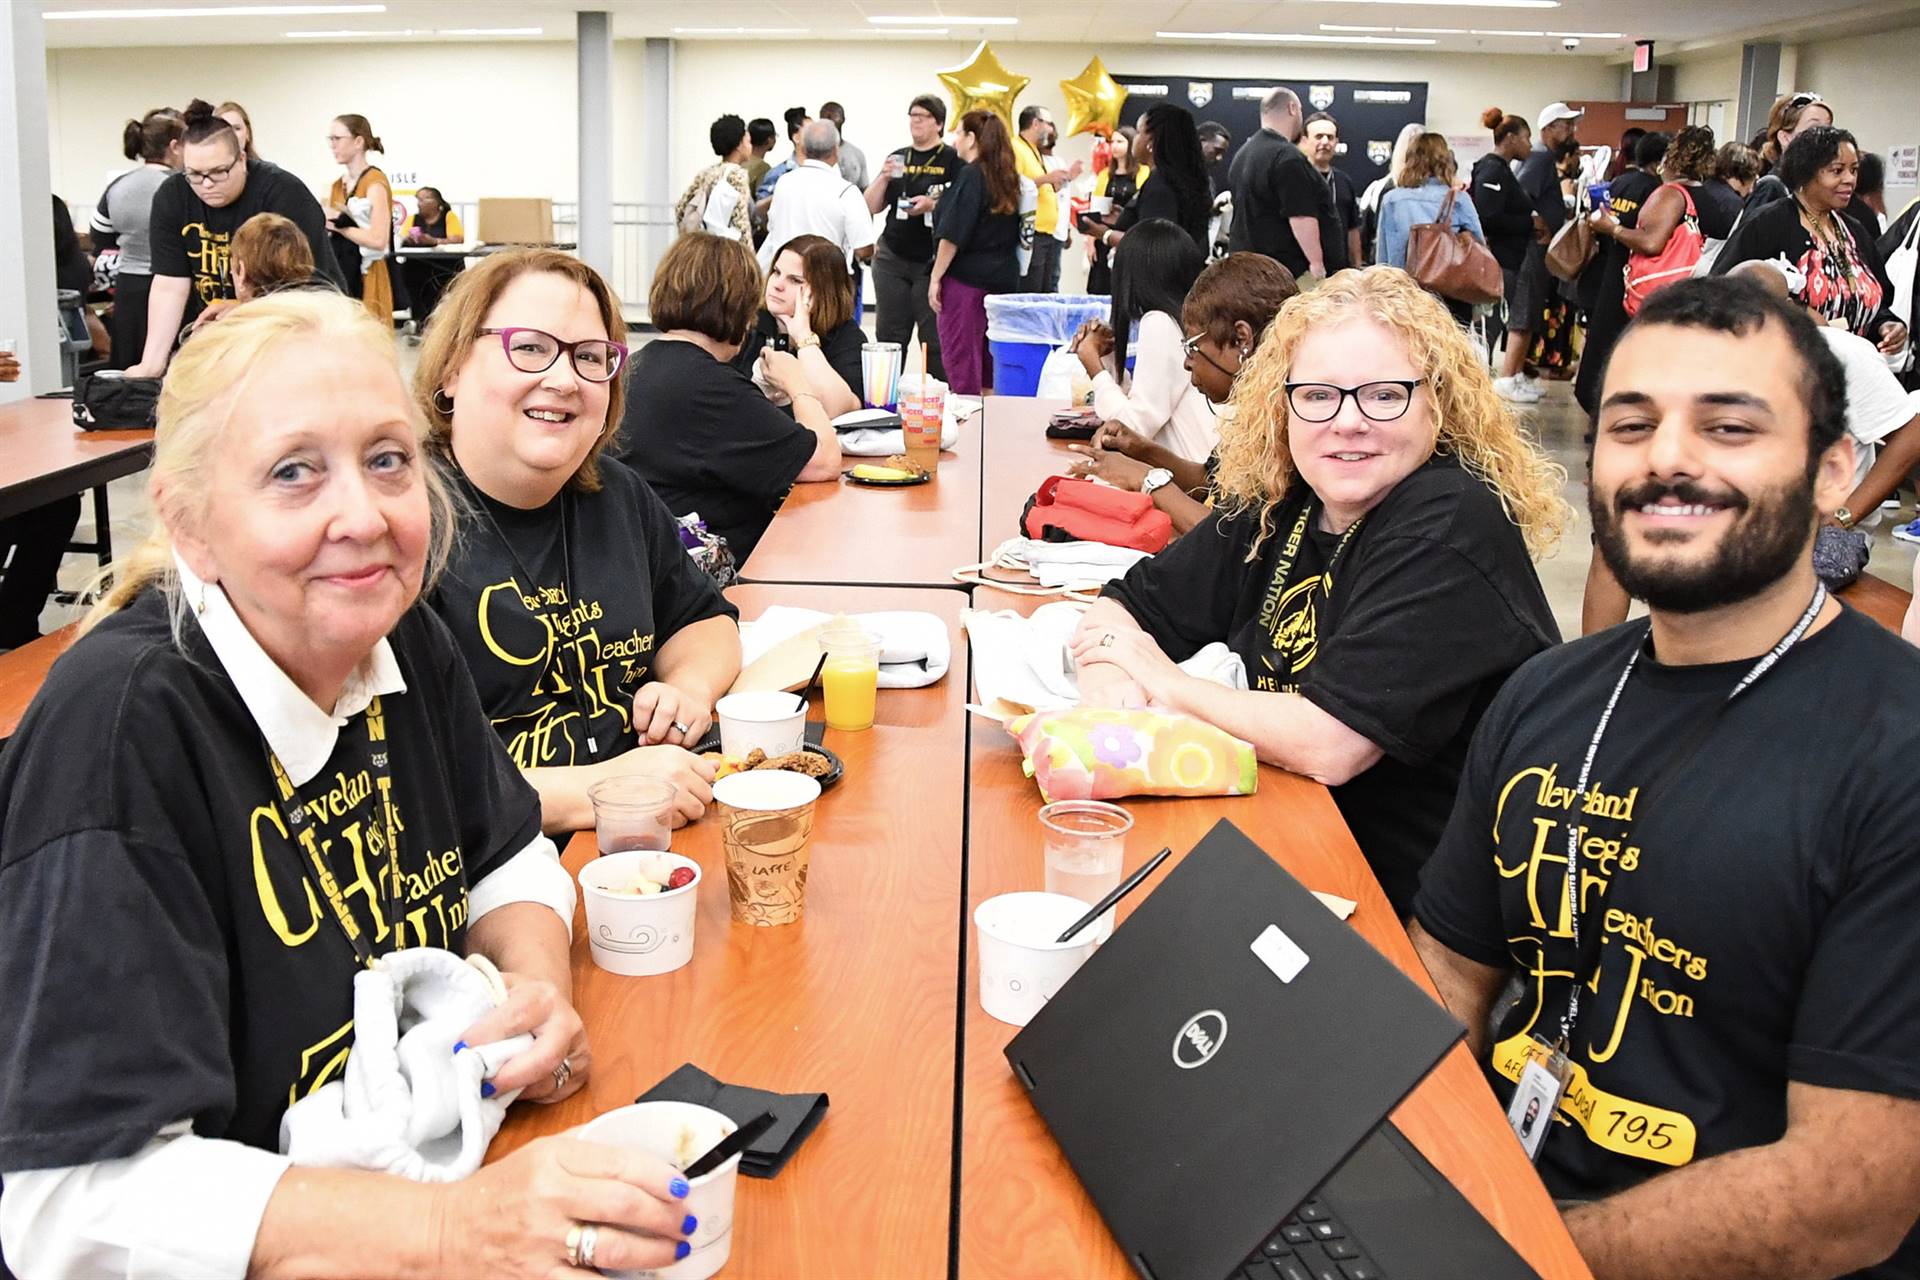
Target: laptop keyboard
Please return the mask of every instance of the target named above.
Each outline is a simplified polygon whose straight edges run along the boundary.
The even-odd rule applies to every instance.
[[[1302,1204],[1246,1263],[1237,1280],[1387,1280],[1322,1201],[1310,1200]]]

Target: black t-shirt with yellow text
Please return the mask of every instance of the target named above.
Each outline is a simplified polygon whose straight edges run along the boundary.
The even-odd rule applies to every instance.
[[[890,180],[886,189],[885,225],[882,234],[887,249],[901,258],[914,263],[931,264],[935,249],[932,215],[909,215],[903,212],[903,204],[921,196],[932,195],[937,199],[957,177],[964,164],[952,146],[941,143],[924,151],[906,147],[895,150],[889,157],[900,156],[904,167],[902,176]]]
[[[1419,871],[1445,826],[1471,733],[1505,678],[1526,659],[1557,642],[1559,634],[1518,528],[1507,518],[1495,493],[1449,457],[1437,457],[1404,480],[1363,519],[1347,541],[1319,527],[1317,499],[1301,484],[1271,512],[1272,531],[1251,564],[1245,556],[1260,527],[1260,512],[1216,513],[1106,589],[1176,662],[1213,641],[1223,641],[1242,658],[1254,691],[1295,692],[1383,749],[1383,759],[1331,793],[1389,899],[1403,915],[1410,907]],[[1294,548],[1292,572],[1280,583],[1275,574],[1309,501],[1314,506]]]
[[[340,1074],[352,1045],[355,952],[308,876],[304,840],[320,849],[374,953],[421,945],[463,951],[471,886],[540,834],[539,801],[483,726],[472,684],[444,626],[425,609],[408,612],[388,638],[407,686],[345,722],[328,763],[293,797],[305,817],[291,837],[262,735],[202,633],[189,621],[184,652],[174,646],[164,597],[151,590],[78,641],[57,663],[0,759],[0,1169],[0,1173],[94,1162],[133,1155],[169,1123],[190,1118],[195,1133],[275,1150],[285,1108]],[[400,893],[392,893],[376,747],[385,751],[399,841]]]
[[[684,627],[714,616],[738,617],[711,579],[694,563],[679,539],[677,521],[651,488],[629,468],[604,454],[599,462],[602,489],[591,494],[566,491],[536,511],[521,510],[496,501],[464,482],[463,491],[481,510],[464,524],[456,553],[430,598],[466,658],[485,713],[520,768],[586,765],[637,746],[631,712],[634,693],[654,676],[659,649]]]
[[[1541,1154],[1540,1173],[1556,1197],[1600,1198],[1681,1165],[1779,1139],[1786,1129],[1789,1082],[1920,1099],[1920,794],[1910,768],[1920,748],[1920,653],[1851,608],[1796,647],[1729,705],[1726,696],[1755,661],[1672,668],[1643,653],[1609,721],[1584,799],[1574,795],[1595,725],[1647,623],[1634,621],[1542,654],[1516,673],[1480,723],[1451,822],[1422,879],[1415,914],[1436,940],[1469,959],[1520,975],[1522,996],[1498,1029],[1489,1073],[1498,1093],[1510,1097],[1516,1054],[1534,1032],[1556,1039],[1578,961],[1567,904],[1567,822],[1578,823],[1582,942],[1600,936],[1597,979],[1582,995],[1570,1047],[1576,1075]],[[1892,1260],[1857,1274],[1879,1280],[1920,1278],[1920,1237],[1910,1236]],[[1672,760],[1715,715],[1711,736],[1682,760]]]
[[[231,274],[230,249],[234,233],[250,218],[265,211],[289,218],[306,235],[318,272],[340,287],[345,287],[328,238],[323,210],[313,195],[290,173],[267,161],[251,160],[244,189],[233,203],[218,207],[208,206],[182,173],[169,176],[155,191],[150,228],[154,276],[186,277],[191,283],[186,318],[190,320],[209,303],[236,297]]]

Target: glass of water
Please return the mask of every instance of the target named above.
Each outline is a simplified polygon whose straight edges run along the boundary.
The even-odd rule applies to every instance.
[[[1044,806],[1038,815],[1045,835],[1045,890],[1077,898],[1092,906],[1117,886],[1123,875],[1126,837],[1135,822],[1129,812],[1120,806],[1100,801],[1060,801]],[[1092,927],[1096,941],[1104,942],[1114,927],[1115,912],[1111,909]]]

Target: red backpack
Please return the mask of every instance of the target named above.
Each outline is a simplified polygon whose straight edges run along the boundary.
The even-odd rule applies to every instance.
[[[1629,254],[1624,274],[1625,287],[1624,308],[1627,316],[1634,316],[1652,293],[1681,280],[1691,278],[1704,250],[1705,238],[1699,226],[1697,212],[1691,192],[1684,183],[1666,183],[1653,194],[1670,187],[1679,187],[1685,201],[1685,214],[1658,255]]]

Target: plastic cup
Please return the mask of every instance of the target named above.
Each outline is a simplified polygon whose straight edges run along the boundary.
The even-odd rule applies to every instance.
[[[1095,945],[1091,926],[1067,944],[1054,940],[1086,912],[1086,904],[1075,898],[1052,893],[1022,892],[996,896],[981,903],[974,913],[980,961],[980,997],[983,1009],[996,1020],[1024,1027],[1092,955]]]
[[[709,1108],[675,1100],[636,1103],[610,1111],[585,1125],[575,1134],[580,1140],[649,1152],[682,1168],[739,1127],[727,1116]],[[716,1169],[690,1181],[690,1190],[679,1211],[697,1217],[697,1228],[688,1241],[692,1249],[686,1258],[659,1269],[628,1271],[602,1270],[601,1274],[621,1280],[704,1280],[721,1270],[730,1258],[739,1157],[735,1155]]]
[[[649,976],[670,972],[687,964],[693,953],[698,889],[703,877],[697,862],[675,853],[632,851],[607,855],[586,864],[580,873],[592,959],[600,969],[626,976]],[[634,888],[648,863],[658,859],[670,869],[685,867],[693,869],[694,880],[681,888],[643,895]]]
[[[835,730],[858,731],[871,728],[875,718],[880,645],[876,637],[858,627],[831,628],[821,633],[819,642],[825,656],[821,677],[827,726]]]
[[[723,754],[744,760],[756,747],[772,757],[802,749],[804,738],[807,703],[800,695],[778,691],[754,691],[727,695],[717,701],[716,714],[720,727]]]
[[[1047,804],[1038,813],[1045,835],[1044,854],[1046,891],[1072,897],[1091,907],[1119,884],[1123,873],[1126,838],[1134,820],[1123,807],[1099,801],[1063,801]],[[1114,927],[1115,909],[1110,909],[1088,930],[1096,943],[1106,941]]]
[[[901,402],[905,455],[911,463],[931,473],[937,473],[940,457],[944,407],[944,392],[936,390],[914,396],[904,396]]]
[[[601,856],[635,850],[665,850],[669,848],[678,790],[677,785],[659,778],[642,775],[627,775],[604,779],[588,789],[588,798],[593,807],[598,848]]]
[[[714,783],[713,794],[719,813],[733,922],[759,926],[781,926],[802,919],[815,807],[821,788],[816,779],[788,771],[762,770],[735,774]]]
[[[862,371],[865,405],[874,408],[894,409],[898,402],[898,391],[902,365],[902,349],[900,343],[884,342],[867,342],[862,346]]]
[[[6,338],[8,339],[0,339],[0,354],[11,355],[17,354],[17,339]]]

